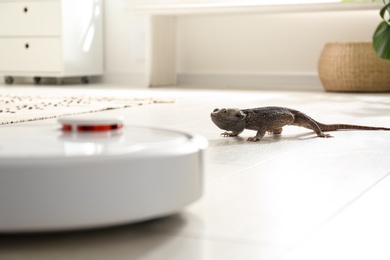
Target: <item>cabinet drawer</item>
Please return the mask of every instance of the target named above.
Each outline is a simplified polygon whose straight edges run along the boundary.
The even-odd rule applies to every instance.
[[[10,2],[0,2],[0,36],[51,36],[60,35],[61,31],[60,25],[61,15],[60,3],[57,1],[35,1],[25,2],[14,1]]]
[[[9,39],[5,38],[0,38],[0,72],[6,72],[10,73],[15,72],[58,72],[62,71],[62,63],[61,42],[59,38],[13,38]]]

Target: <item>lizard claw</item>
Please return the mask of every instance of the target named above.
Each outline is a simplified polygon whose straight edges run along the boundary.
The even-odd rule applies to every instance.
[[[332,138],[334,137],[329,134],[324,134],[323,132],[320,136],[320,137],[325,138]]]
[[[222,133],[221,132],[221,136],[226,137],[233,137],[238,135],[232,133],[226,132]]]
[[[256,142],[260,141],[260,138],[259,138],[255,136],[256,137],[250,137],[246,140],[252,142]]]

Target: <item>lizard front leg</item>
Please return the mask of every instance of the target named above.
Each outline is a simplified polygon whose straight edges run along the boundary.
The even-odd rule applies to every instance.
[[[250,136],[247,140],[247,141],[256,142],[260,141],[262,139],[266,132],[266,130],[259,130],[256,135],[257,136],[251,137]]]

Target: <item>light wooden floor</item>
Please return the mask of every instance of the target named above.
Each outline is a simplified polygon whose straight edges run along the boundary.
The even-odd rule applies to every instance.
[[[209,147],[206,157],[205,190],[202,199],[173,216],[144,223],[96,230],[56,234],[0,236],[0,259],[72,259],[211,260],[253,260],[272,259],[276,260],[361,259],[390,259],[390,131],[340,131],[330,133],[335,137],[327,139],[317,138],[310,130],[296,127],[286,127],[282,135],[277,137],[268,135],[259,143],[246,142],[246,138],[256,133],[247,130],[239,138],[226,138],[218,136],[222,131],[212,124],[209,114],[216,107],[232,107],[247,108],[271,105],[284,106],[301,110],[320,122],[374,125],[390,127],[390,94],[340,94],[317,92],[290,92],[179,90],[133,90],[117,89],[111,86],[84,89],[75,86],[61,89],[62,93],[92,93],[138,97],[175,98],[176,104],[159,104],[109,111],[103,113],[123,114],[127,123],[155,126],[162,126],[201,134],[209,140]],[[0,87],[1,93],[26,93],[59,94],[59,87],[50,88]],[[55,120],[46,120],[41,123],[55,123]]]

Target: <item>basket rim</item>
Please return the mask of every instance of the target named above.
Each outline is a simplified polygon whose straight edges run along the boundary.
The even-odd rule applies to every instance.
[[[328,42],[324,45],[362,45],[373,44],[373,42],[367,41],[354,41],[350,42],[344,41],[339,41],[335,42]]]

